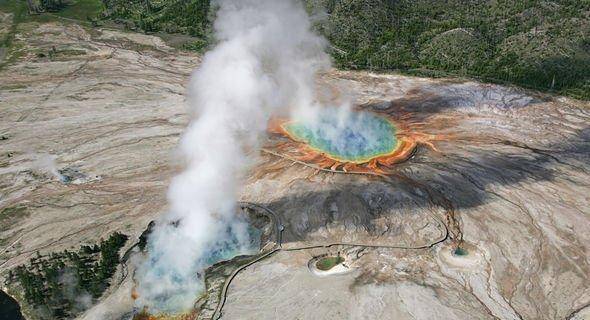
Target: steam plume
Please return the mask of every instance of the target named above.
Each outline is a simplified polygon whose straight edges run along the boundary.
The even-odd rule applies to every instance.
[[[252,161],[251,155],[255,154],[270,116],[288,106],[296,108],[298,116],[305,116],[315,108],[314,77],[319,70],[329,66],[329,60],[324,51],[324,41],[312,33],[308,16],[298,0],[218,0],[219,9],[214,27],[218,45],[204,56],[201,66],[194,73],[189,86],[190,97],[189,101],[193,119],[181,141],[180,148],[187,164],[185,171],[173,179],[168,195],[171,210],[160,222],[150,238],[148,249],[151,255],[139,268],[137,274],[139,299],[138,306],[149,305],[151,311],[171,312],[189,309],[202,285],[196,274],[209,264],[214,258],[247,251],[249,240],[246,224],[235,217],[235,204],[242,176]]]

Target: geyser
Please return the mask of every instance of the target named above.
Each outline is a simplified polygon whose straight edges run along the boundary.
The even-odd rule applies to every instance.
[[[236,201],[240,192],[241,182],[247,170],[253,162],[271,115],[282,112],[286,106],[309,111],[313,109],[316,94],[314,86],[317,72],[329,66],[329,58],[324,51],[325,41],[311,32],[311,24],[300,0],[217,0],[218,9],[214,26],[217,42],[215,48],[205,54],[188,87],[191,122],[181,140],[180,149],[186,168],[172,180],[168,194],[169,212],[160,219],[149,239],[148,248],[149,256],[141,262],[135,275],[138,308],[148,307],[151,313],[177,313],[190,311],[196,297],[203,288],[202,278],[196,277],[214,261],[229,258],[233,255],[250,253],[253,241],[246,222],[236,217]]]
[[[297,121],[284,122],[281,127],[295,140],[307,144],[310,148],[325,155],[325,156],[337,161],[353,163],[365,163],[375,158],[389,155],[394,153],[398,147],[398,141],[396,137],[396,129],[393,123],[387,118],[367,112],[355,112],[351,114],[343,121],[333,108],[323,108],[318,112],[318,117],[314,123],[308,123]]]

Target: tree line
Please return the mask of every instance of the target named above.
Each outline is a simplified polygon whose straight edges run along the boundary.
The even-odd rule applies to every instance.
[[[115,232],[109,238],[94,245],[83,245],[76,251],[65,250],[61,252],[54,252],[44,256],[37,253],[27,264],[19,266],[9,271],[6,283],[9,287],[17,286],[21,288],[25,299],[37,312],[39,317],[43,319],[70,319],[96,301],[108,287],[120,261],[119,251],[126,243],[129,237],[121,233]]]

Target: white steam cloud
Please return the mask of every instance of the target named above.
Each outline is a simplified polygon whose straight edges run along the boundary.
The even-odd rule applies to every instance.
[[[138,267],[137,276],[139,298],[136,303],[140,307],[147,305],[154,312],[175,312],[189,309],[203,285],[197,274],[215,259],[251,250],[247,224],[235,217],[235,205],[242,177],[252,161],[271,115],[284,112],[285,108],[295,108],[297,117],[303,117],[316,108],[314,84],[317,72],[329,66],[328,56],[324,52],[324,40],[312,33],[308,15],[299,0],[218,0],[217,18],[214,26],[218,45],[204,56],[202,64],[194,73],[190,83],[190,103],[193,119],[181,141],[180,148],[187,164],[186,170],[173,179],[169,192],[170,211],[158,224],[151,236],[148,248],[150,257]]]

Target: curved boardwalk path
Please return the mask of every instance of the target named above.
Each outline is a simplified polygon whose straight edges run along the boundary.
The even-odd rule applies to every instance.
[[[284,229],[279,217],[276,213],[269,208],[261,205],[246,202],[242,202],[238,204],[243,208],[253,208],[262,209],[271,216],[275,227],[276,237],[277,242],[273,249],[261,255],[255,259],[245,264],[240,266],[232,272],[225,282],[220,296],[220,300],[211,318],[216,320],[223,316],[221,312],[226,302],[228,289],[232,282],[239,272],[256,263],[265,259],[279,251],[289,251],[287,252],[306,250],[318,248],[327,248],[335,246],[345,246],[371,248],[400,249],[413,250],[430,248],[446,240],[449,236],[449,232],[448,228],[444,222],[433,214],[428,214],[435,219],[442,228],[442,232],[440,237],[426,244],[414,246],[396,245],[373,244],[361,243],[346,243],[340,242],[289,248],[282,248],[282,233]]]

